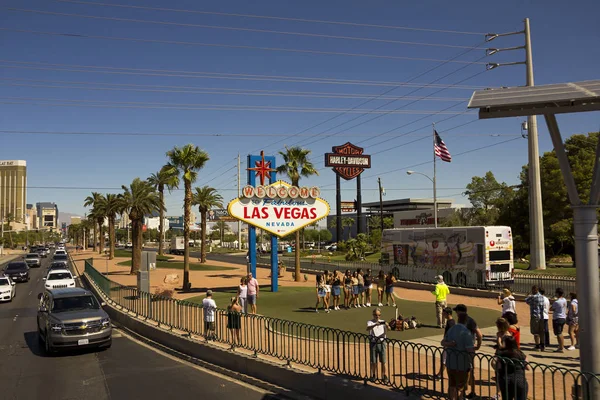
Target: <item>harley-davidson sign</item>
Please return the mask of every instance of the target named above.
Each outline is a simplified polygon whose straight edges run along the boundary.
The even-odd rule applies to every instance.
[[[332,147],[333,153],[325,153],[325,166],[329,167],[333,167],[333,170],[344,179],[349,180],[356,178],[359,175],[367,168],[371,168],[371,156],[363,154],[364,149],[347,142],[344,145]]]
[[[243,188],[241,197],[231,201],[228,206],[228,214],[251,225],[269,232],[279,237],[285,236],[324,218],[329,214],[330,208],[328,202],[318,197],[321,191],[316,187],[295,187],[283,181],[279,181],[267,186],[247,186]]]

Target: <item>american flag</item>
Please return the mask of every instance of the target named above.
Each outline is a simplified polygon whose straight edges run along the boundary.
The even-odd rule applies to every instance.
[[[438,135],[437,131],[434,131],[435,137],[434,151],[436,156],[438,156],[442,161],[449,162],[452,160],[451,155],[446,145],[439,135]]]

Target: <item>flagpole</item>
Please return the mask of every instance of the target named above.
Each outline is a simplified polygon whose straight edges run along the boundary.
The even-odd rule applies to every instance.
[[[435,123],[432,123],[433,137],[433,189],[434,223],[434,227],[436,228],[438,227],[437,206],[436,179],[436,157],[435,150],[436,142],[435,127]]]

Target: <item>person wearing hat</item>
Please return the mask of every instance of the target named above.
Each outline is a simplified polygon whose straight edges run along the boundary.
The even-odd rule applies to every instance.
[[[212,298],[212,290],[207,290],[205,298],[202,303],[204,315],[204,324],[205,336],[206,340],[214,340],[216,336],[215,323],[215,314],[217,307],[216,302]]]
[[[514,297],[509,289],[505,288],[499,296],[497,300],[499,305],[502,305],[502,315],[509,312],[516,314],[516,302]]]
[[[437,319],[437,324],[438,328],[445,328],[446,322],[445,318],[443,316],[443,310],[447,305],[447,295],[451,293],[444,281],[443,276],[439,275],[435,277],[437,284],[436,282],[435,288],[432,292],[436,298],[435,303]]]

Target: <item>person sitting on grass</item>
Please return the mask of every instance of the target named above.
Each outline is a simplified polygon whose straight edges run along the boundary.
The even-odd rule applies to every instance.
[[[379,360],[381,367],[382,382],[387,382],[389,378],[385,375],[386,357],[386,346],[385,342],[386,338],[386,333],[390,328],[389,324],[386,321],[381,319],[381,310],[377,308],[373,310],[373,318],[367,322],[367,332],[369,332],[371,380],[375,381],[378,379],[377,370],[377,361]]]

